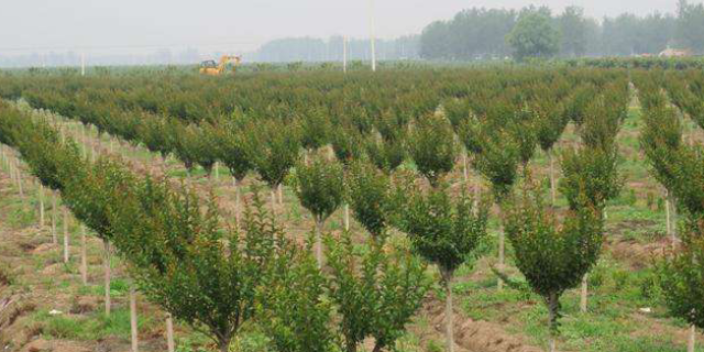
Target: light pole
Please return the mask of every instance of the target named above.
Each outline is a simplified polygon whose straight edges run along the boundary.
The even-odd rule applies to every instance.
[[[376,63],[375,40],[375,28],[374,5],[374,0],[369,0],[370,22],[370,34],[371,56],[371,61],[372,71],[375,72],[376,70]]]
[[[343,72],[346,73],[347,71],[347,37],[345,36],[344,35],[342,39],[343,51]]]

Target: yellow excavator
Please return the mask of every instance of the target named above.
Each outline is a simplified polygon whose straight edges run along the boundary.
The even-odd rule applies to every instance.
[[[206,75],[217,76],[222,75],[225,71],[228,64],[231,64],[232,68],[232,72],[234,73],[241,62],[241,56],[234,56],[226,55],[221,57],[219,63],[217,63],[213,60],[203,61],[200,66],[200,73]]]

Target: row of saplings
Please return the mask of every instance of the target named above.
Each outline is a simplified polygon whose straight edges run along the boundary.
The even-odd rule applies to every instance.
[[[138,178],[117,161],[103,157],[92,163],[81,158],[75,144],[62,141],[57,132],[44,122],[5,106],[0,110],[0,142],[16,147],[33,172],[45,186],[58,190],[76,217],[103,239],[110,241],[125,260],[140,291],[175,317],[215,339],[221,351],[227,351],[231,342],[249,322],[255,322],[265,331],[276,351],[356,351],[365,339],[373,338],[375,352],[392,348],[423,301],[430,287],[425,262],[437,266],[446,297],[448,350],[452,350],[452,279],[455,269],[471,259],[487,234],[488,203],[462,193],[455,198],[438,175],[444,170],[428,173],[430,186],[411,177],[392,178],[359,161],[343,167],[317,156],[307,163],[299,163],[293,176],[295,192],[320,224],[347,199],[357,220],[372,234],[367,239],[347,233],[335,237],[318,232],[307,243],[310,250],[302,250],[277,225],[264,209],[256,191],[237,229],[220,229],[217,208],[212,201],[204,203],[189,189],[172,189],[166,182]],[[572,156],[577,171],[566,177],[562,188],[572,208],[560,214],[550,207],[544,206],[540,189],[532,187],[528,170],[523,195],[502,197],[505,231],[516,252],[516,264],[536,293],[543,297],[550,311],[550,330],[556,334],[560,295],[578,285],[597,259],[603,242],[603,209],[608,191],[617,180],[613,175],[613,151],[586,146]],[[390,241],[389,225],[409,235],[411,251],[397,241]],[[418,168],[431,170],[430,164]]]
[[[676,250],[662,265],[662,286],[670,309],[673,314],[686,320],[692,325],[687,351],[695,351],[695,328],[704,328],[704,263],[701,259],[704,255],[704,151],[702,145],[695,144],[692,137],[684,138],[685,110],[678,110],[669,103],[668,97],[664,95],[660,85],[645,77],[638,77],[637,84],[641,93],[640,98],[644,110],[643,119],[645,123],[640,137],[642,148],[652,168],[651,173],[666,190],[673,200],[677,210],[684,214],[684,221],[680,229],[681,235],[681,242]],[[688,115],[694,121],[701,121],[703,117]]]

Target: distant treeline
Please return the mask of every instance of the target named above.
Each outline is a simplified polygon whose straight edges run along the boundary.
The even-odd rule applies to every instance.
[[[247,61],[274,62],[294,62],[298,61],[315,62],[342,61],[343,57],[343,37],[336,36],[326,40],[308,37],[300,38],[288,38],[273,40],[263,45],[257,52],[246,57]],[[392,40],[378,39],[375,41],[377,60],[394,60],[419,59],[419,35],[401,37]],[[368,39],[347,39],[347,55],[349,61],[364,60],[369,60],[371,56],[370,43]]]
[[[442,20],[431,23],[423,31],[420,37],[420,57],[427,59],[460,60],[511,56],[513,52],[505,39],[523,15],[538,12],[546,14],[551,18],[551,24],[560,34],[560,46],[559,55],[565,57],[596,56],[626,56],[644,54],[657,54],[668,47],[689,49],[694,53],[704,53],[704,4],[690,4],[685,0],[679,0],[677,14],[653,13],[643,17],[626,13],[614,18],[607,17],[601,21],[585,16],[582,7],[567,7],[563,13],[555,16],[548,7],[527,7],[519,11],[514,10],[474,8],[461,11],[450,20]]]
[[[380,39],[376,41],[377,60],[427,59],[464,61],[478,59],[501,58],[514,55],[513,49],[507,42],[507,36],[523,16],[537,12],[548,15],[553,28],[559,32],[559,49],[557,55],[564,57],[629,56],[645,54],[657,54],[668,47],[691,50],[695,54],[704,54],[704,4],[689,4],[686,0],[679,0],[677,13],[665,14],[657,12],[644,16],[638,16],[628,13],[599,20],[585,16],[582,8],[573,6],[566,8],[561,14],[555,14],[547,7],[528,7],[518,10],[474,8],[464,10],[456,14],[453,19],[436,21],[426,26],[420,35],[412,35],[390,40]],[[342,61],[343,51],[343,37],[337,36],[326,40],[312,37],[279,39],[266,43],[258,51],[246,56],[247,61],[274,62],[317,62]],[[371,59],[369,39],[352,39],[347,42],[348,60],[366,60]]]

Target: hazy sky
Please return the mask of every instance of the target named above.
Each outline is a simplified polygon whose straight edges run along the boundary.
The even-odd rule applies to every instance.
[[[5,0],[0,13],[0,55],[32,51],[64,51],[68,49],[90,52],[106,52],[108,48],[127,47],[119,51],[153,51],[163,46],[178,50],[190,46],[205,50],[218,50],[241,51],[251,50],[267,40],[288,36],[326,36],[340,34],[357,37],[369,35],[369,0],[228,0],[211,0],[199,1],[175,0]],[[516,0],[374,0],[378,37],[391,37],[418,32],[432,20],[450,18],[461,9],[475,6],[517,8],[530,4],[547,5],[558,11],[569,5],[583,6],[589,16],[599,17],[627,12],[643,14],[655,11],[670,12],[675,10],[677,0],[546,0],[538,1]]]

